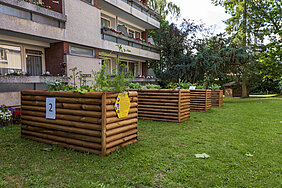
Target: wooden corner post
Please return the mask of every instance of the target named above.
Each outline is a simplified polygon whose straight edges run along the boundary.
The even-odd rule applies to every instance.
[[[179,89],[178,98],[178,122],[181,122],[181,89]]]
[[[106,107],[106,101],[107,97],[106,93],[103,93],[102,98],[102,125],[101,134],[102,140],[101,138],[102,144],[101,142],[102,150],[102,155],[105,156],[106,156],[106,126],[107,122],[106,115],[107,110]]]

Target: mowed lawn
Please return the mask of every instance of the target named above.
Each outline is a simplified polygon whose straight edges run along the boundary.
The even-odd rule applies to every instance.
[[[209,112],[191,112],[191,120],[180,123],[171,123],[139,120],[139,143],[121,149],[105,157],[75,151],[20,138],[20,126],[13,126],[0,128],[0,187],[139,187],[263,187],[282,187],[282,98],[277,98],[231,99],[225,99],[223,108],[213,107]],[[203,153],[210,155],[209,159],[196,159],[195,154]]]

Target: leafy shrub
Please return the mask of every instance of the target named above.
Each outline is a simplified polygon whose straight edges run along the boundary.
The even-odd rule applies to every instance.
[[[214,84],[210,86],[209,89],[214,90],[220,90],[222,88],[218,85]]]
[[[169,89],[175,89],[179,86],[175,83],[169,82],[171,83],[167,84],[166,88]]]
[[[130,89],[142,89],[142,86],[138,83],[130,83],[129,86]]]
[[[148,89],[160,89],[162,88],[158,85],[152,84],[147,84],[146,87]]]

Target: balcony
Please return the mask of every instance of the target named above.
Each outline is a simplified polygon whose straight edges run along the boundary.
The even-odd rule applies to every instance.
[[[126,35],[121,32],[117,31],[113,31],[107,28],[103,28],[102,30],[101,28],[102,38],[102,39],[114,42],[120,44],[130,46],[141,49],[154,52],[157,53],[159,53],[159,48],[156,46],[141,40],[140,38],[140,40],[130,37]]]
[[[105,11],[109,12],[121,18],[137,25],[145,29],[151,30],[152,29],[156,29],[160,28],[160,25],[159,20],[160,16],[146,5],[145,5],[138,0],[100,0],[99,3],[100,8]]]
[[[10,31],[20,33],[42,37],[47,38],[56,39],[61,40],[64,36],[64,32],[63,32],[67,18],[64,14],[33,4],[20,0],[0,0],[0,30]]]
[[[149,60],[153,59],[155,60],[159,60],[160,58],[160,52],[159,47],[156,46],[141,40],[138,40],[134,38],[128,36],[120,32],[112,30],[106,28],[102,28],[104,29],[101,29],[102,43],[102,49],[104,49],[118,52],[118,48],[117,46],[118,44],[123,45],[123,47],[129,50],[130,50],[129,54],[134,55],[145,58]]]

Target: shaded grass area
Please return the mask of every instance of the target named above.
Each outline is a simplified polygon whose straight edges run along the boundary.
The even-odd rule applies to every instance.
[[[213,107],[209,112],[191,112],[191,120],[180,123],[157,122],[144,120],[139,120],[139,143],[121,149],[106,157],[82,153],[29,140],[20,138],[20,126],[5,127],[0,129],[0,187],[281,187],[282,183],[282,156],[281,144],[282,130],[282,100],[278,98],[254,99],[245,99],[231,98],[225,100],[222,108]],[[205,153],[210,154],[210,159],[196,159],[194,154]],[[253,158],[246,156],[247,153],[252,154]]]

